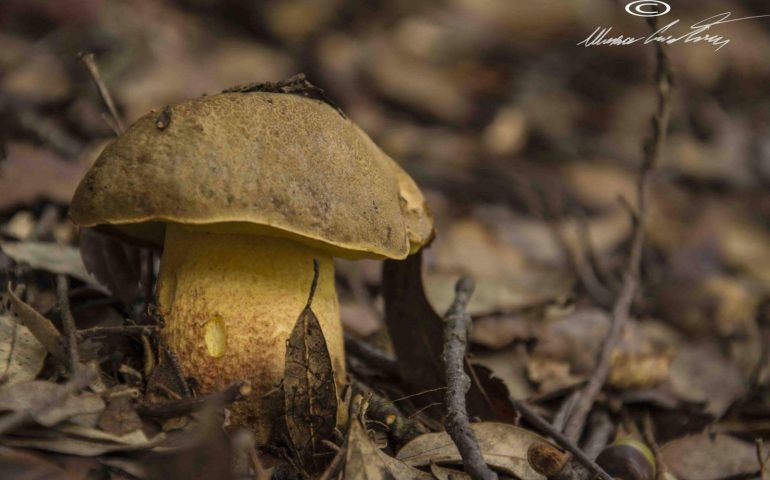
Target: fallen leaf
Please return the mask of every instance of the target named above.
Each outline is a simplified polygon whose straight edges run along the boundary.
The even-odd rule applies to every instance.
[[[699,343],[690,343],[682,345],[675,356],[670,367],[670,385],[673,392],[679,399],[690,402],[706,404],[705,411],[717,418],[721,417],[735,400],[745,393],[747,382],[737,367],[724,358],[716,344],[712,342],[703,341]]]
[[[0,469],[2,470],[4,478],[32,480],[40,479],[53,480],[74,480],[73,475],[60,467],[46,460],[42,455],[22,450],[4,447],[0,447]]]
[[[0,411],[24,411],[41,400],[60,396],[68,388],[64,385],[46,381],[28,381],[0,388]],[[49,427],[74,417],[86,415],[95,415],[101,413],[105,407],[104,402],[99,395],[90,393],[82,393],[78,395],[67,395],[63,401],[57,403],[47,410],[40,412],[32,412],[32,419],[38,424]]]
[[[523,480],[544,480],[543,476],[532,470],[527,460],[527,451],[532,443],[538,441],[546,441],[542,437],[530,431],[513,425],[489,422],[471,424],[483,457],[490,467]],[[424,434],[408,443],[399,451],[396,457],[411,466],[427,466],[433,463],[445,465],[457,465],[462,463],[461,457],[454,443],[446,432]]]
[[[12,309],[21,321],[22,324],[27,327],[40,344],[44,346],[47,351],[57,359],[65,364],[68,360],[63,350],[61,335],[51,321],[44,317],[28,304],[22,301],[12,289],[10,283],[7,285],[7,294],[11,304]]]
[[[424,293],[421,268],[423,255],[419,252],[402,261],[386,260],[383,267],[383,293],[385,304],[385,318],[388,331],[398,362],[398,369],[403,379],[416,391],[439,388],[445,385],[441,356],[443,349],[443,320],[435,313]],[[419,400],[429,403],[441,395],[422,395]]]
[[[141,276],[141,261],[142,257],[140,249],[98,232],[93,229],[82,229],[80,239],[80,254],[84,268],[113,294],[122,300],[125,305],[129,305],[141,292],[140,284]]]
[[[66,274],[93,286],[102,288],[100,284],[88,273],[77,249],[71,247],[49,242],[0,242],[0,248],[5,254],[16,262],[29,264],[34,269],[39,269],[59,274]]]
[[[703,433],[678,439],[667,443],[661,447],[664,462],[669,471],[680,480],[712,480],[728,478],[748,477],[757,473],[759,469],[755,445],[727,435],[712,435],[708,433]]]
[[[142,427],[142,422],[133,407],[131,398],[128,395],[112,397],[108,402],[107,407],[102,414],[98,424],[99,428],[106,432],[119,436],[124,435],[139,429]]]
[[[146,450],[158,446],[167,438],[163,432],[149,439],[140,429],[124,436],[116,436],[95,429],[73,425],[68,425],[46,430],[24,431],[25,435],[3,436],[0,442],[8,446],[23,447],[81,456],[98,456],[105,453],[127,451]]]
[[[331,359],[324,336],[317,318],[308,304],[299,316],[286,347],[284,379],[283,383],[286,420],[290,438],[304,464],[318,469],[331,452],[328,447],[323,445],[322,440],[331,438],[336,424],[338,409],[338,399]]]
[[[354,480],[432,480],[434,476],[416,469],[382,452],[371,440],[360,420],[357,418],[352,421],[348,435],[348,444],[344,478]]]
[[[0,314],[0,379],[0,383],[11,385],[36,378],[43,366],[46,350],[34,336],[27,327],[23,325],[10,314]]]

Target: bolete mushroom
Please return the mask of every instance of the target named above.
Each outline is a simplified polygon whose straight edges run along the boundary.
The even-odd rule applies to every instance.
[[[423,197],[413,180],[354,124],[325,102],[295,95],[251,92],[209,95],[165,108],[160,123],[158,112],[143,116],[105,149],[79,185],[69,211],[74,223],[164,247],[157,289],[158,305],[167,325],[162,333],[179,362],[184,375],[195,378],[202,393],[218,390],[234,380],[251,380],[254,394],[232,412],[234,421],[254,426],[261,441],[265,441],[282,404],[267,393],[279,386],[283,376],[286,342],[306,302],[313,274],[313,258],[320,262],[320,279],[312,306],[327,341],[338,391],[345,381],[344,351],[332,257],[401,259],[422,248],[433,236],[432,221]]]

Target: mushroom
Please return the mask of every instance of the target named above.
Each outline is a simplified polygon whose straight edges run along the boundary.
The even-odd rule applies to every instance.
[[[164,247],[157,289],[158,305],[166,324],[161,334],[177,357],[184,375],[195,379],[202,393],[215,391],[238,379],[253,382],[253,396],[233,408],[233,422],[254,426],[260,441],[265,442],[282,408],[282,400],[268,394],[282,382],[287,338],[306,303],[313,272],[313,258],[320,263],[320,276],[312,307],[320,323],[329,350],[338,393],[345,382],[344,351],[332,257],[402,259],[430,242],[434,229],[425,201],[414,181],[360,129],[325,102],[295,95],[258,92],[238,92],[206,96],[167,107],[162,114],[147,114],[106,147],[76,190],[70,209],[71,220],[83,227],[91,227],[132,240]]]

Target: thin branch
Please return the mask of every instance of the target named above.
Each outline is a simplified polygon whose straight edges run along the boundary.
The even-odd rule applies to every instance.
[[[124,124],[116,108],[111,95],[101,76],[100,72],[93,53],[86,52],[82,52],[78,55],[87,68],[102,100],[108,109],[113,122],[107,122],[115,132],[117,136],[121,134],[126,130]]]
[[[139,406],[136,411],[141,415],[154,418],[168,418],[190,414],[201,410],[206,406],[214,402],[225,405],[241,400],[250,395],[252,388],[250,383],[245,381],[237,381],[228,386],[225,390],[202,397],[192,398],[184,398],[160,404]]]
[[[470,318],[465,309],[475,287],[473,281],[466,276],[457,281],[455,288],[455,298],[445,317],[444,346],[443,359],[445,364],[447,385],[446,400],[447,414],[445,420],[445,427],[461,455],[466,472],[474,478],[484,480],[495,480],[499,477],[485,463],[470,423],[466,407],[466,395],[471,385],[470,380],[464,369],[464,363]]]
[[[399,373],[395,357],[385,352],[380,350],[365,342],[345,332],[345,346],[346,352],[360,358],[363,362],[390,377],[398,377]]]
[[[65,274],[59,274],[57,277],[57,285],[58,307],[61,316],[64,344],[69,364],[70,372],[75,375],[80,365],[80,360],[78,346],[78,339],[77,330],[70,307],[69,298],[69,282]]]
[[[664,480],[668,478],[667,472],[667,468],[664,461],[661,449],[656,439],[654,429],[649,411],[646,411],[643,421],[643,428],[642,433],[645,443],[651,448],[655,462],[656,480]],[[761,475],[761,480],[766,480]]]
[[[612,310],[612,320],[610,328],[601,350],[597,365],[577,404],[564,430],[567,437],[576,442],[580,438],[588,415],[609,374],[612,354],[621,339],[624,328],[628,321],[632,305],[639,286],[639,277],[648,209],[650,184],[654,170],[659,162],[660,153],[666,138],[671,112],[671,96],[673,84],[673,76],[670,63],[663,43],[656,43],[657,59],[656,81],[658,93],[658,103],[657,110],[652,120],[652,135],[644,146],[644,158],[639,172],[636,191],[638,216],[635,222],[630,253],[627,266],[623,275],[622,288]],[[657,22],[652,17],[649,21],[651,29],[656,29]]]
[[[77,331],[77,335],[81,337],[87,337],[112,334],[123,335],[142,335],[157,331],[159,327],[152,325],[126,325],[122,326],[94,327]]]
[[[603,480],[613,480],[611,476],[606,472],[591,459],[573,442],[556,429],[544,419],[533,409],[528,405],[521,401],[514,400],[513,405],[522,418],[530,424],[543,435],[553,438],[556,443],[562,448],[572,454],[577,462],[587,469],[592,475]]]

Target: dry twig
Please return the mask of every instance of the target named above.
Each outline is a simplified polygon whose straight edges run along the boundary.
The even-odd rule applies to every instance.
[[[144,416],[155,418],[168,418],[185,415],[199,411],[208,405],[214,403],[222,405],[226,405],[242,399],[248,396],[252,392],[251,383],[244,381],[239,381],[231,384],[225,390],[202,397],[192,398],[184,398],[173,401],[155,405],[144,405],[137,408],[137,412]]]
[[[625,326],[630,316],[631,308],[639,286],[639,277],[649,199],[649,190],[652,174],[659,161],[660,152],[665,141],[671,110],[671,95],[673,84],[673,76],[669,60],[663,43],[656,43],[657,57],[656,83],[658,88],[658,106],[652,121],[653,133],[644,146],[644,158],[639,172],[636,191],[637,203],[637,213],[628,263],[623,278],[621,291],[612,309],[612,320],[610,328],[602,347],[597,365],[576,406],[564,429],[567,437],[574,441],[580,438],[588,415],[609,374],[612,354],[620,340]],[[655,31],[657,23],[651,17],[650,25]]]
[[[445,427],[462,457],[465,470],[474,478],[485,480],[497,480],[497,475],[485,463],[470,423],[466,408],[466,395],[471,386],[469,378],[465,372],[464,364],[470,318],[465,309],[475,287],[473,281],[467,277],[462,277],[455,285],[455,298],[445,317],[445,327],[443,360],[445,365],[447,383],[446,402],[447,414],[445,420]]]
[[[366,364],[390,377],[398,377],[399,373],[396,358],[345,332],[345,346],[346,352],[359,358]]]
[[[605,480],[612,480],[612,477],[608,474],[592,460],[573,442],[556,429],[525,403],[521,401],[513,401],[513,405],[522,418],[532,425],[537,431],[546,436],[553,438],[557,444],[572,455],[573,455],[575,460],[591,473],[593,477]]]
[[[76,374],[80,365],[80,360],[78,346],[78,339],[77,330],[70,307],[69,298],[69,282],[65,274],[59,274],[57,277],[57,285],[58,307],[61,316],[62,328],[64,333],[63,338],[69,364],[68,366],[72,375]]]
[[[102,100],[108,109],[111,116],[112,122],[108,122],[116,134],[119,135],[125,131],[125,127],[123,121],[118,113],[111,95],[101,76],[100,72],[93,53],[82,52],[78,55],[87,68]]]

